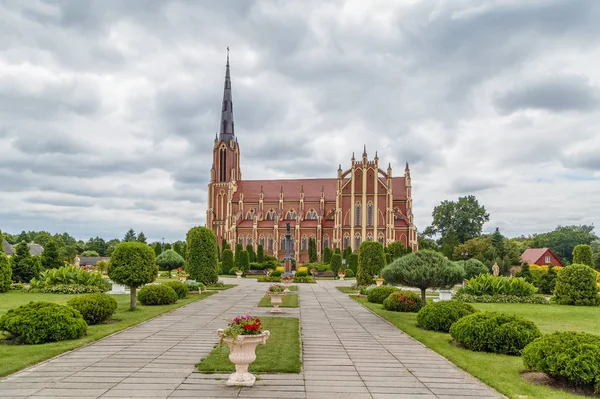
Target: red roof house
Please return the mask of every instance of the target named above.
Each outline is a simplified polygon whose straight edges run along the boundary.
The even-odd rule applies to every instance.
[[[547,248],[529,248],[520,256],[520,260],[529,264],[543,265],[547,265],[551,263],[556,266],[564,266],[563,262],[559,259],[551,249]]]

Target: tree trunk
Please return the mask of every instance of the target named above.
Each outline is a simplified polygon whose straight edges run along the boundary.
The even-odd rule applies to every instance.
[[[426,306],[427,302],[426,304],[426,289],[421,289],[421,293],[422,305],[423,307]]]
[[[131,286],[130,289],[130,310],[135,310],[136,308],[136,299],[137,301],[136,294],[136,288],[135,286]]]

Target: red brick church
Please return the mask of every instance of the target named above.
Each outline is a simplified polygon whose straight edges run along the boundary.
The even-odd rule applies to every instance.
[[[263,246],[266,254],[282,259],[285,253],[284,244],[287,222],[291,225],[292,238],[291,251],[297,262],[308,262],[308,238],[315,238],[317,245],[317,251],[320,255],[324,248],[352,248],[355,252],[362,241],[380,241],[384,246],[391,242],[399,241],[417,251],[417,232],[413,222],[410,169],[407,163],[403,176],[393,177],[391,164],[384,171],[376,154],[374,158],[369,159],[365,148],[359,160],[352,156],[350,168],[346,170],[339,166],[336,177],[307,179],[246,180],[242,177],[240,157],[240,145],[234,131],[233,108],[229,58],[227,59],[220,131],[214,142],[213,163],[208,191],[207,225],[215,232],[219,243],[225,238],[233,249],[237,243]]]

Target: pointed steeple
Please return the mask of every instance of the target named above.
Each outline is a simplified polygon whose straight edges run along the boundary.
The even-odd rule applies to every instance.
[[[230,72],[229,57],[229,47],[227,47],[227,58],[225,79],[221,118],[219,139],[227,142],[231,139],[235,137],[234,131],[233,110],[232,96]]]

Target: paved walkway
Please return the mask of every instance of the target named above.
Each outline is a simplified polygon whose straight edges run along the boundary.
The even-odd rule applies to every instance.
[[[87,346],[0,380],[0,398],[214,398],[305,398],[310,399],[415,398],[419,399],[440,398],[498,398],[502,396],[378,317],[335,288],[340,282],[322,281],[315,285],[299,285],[300,309],[288,309],[288,317],[300,315],[303,345],[303,372],[299,374],[261,374],[254,388],[229,388],[224,386],[227,375],[196,373],[194,364],[210,353],[217,340],[215,330],[226,325],[225,319],[249,312],[265,316],[268,309],[255,307],[263,295],[266,285],[250,279],[235,280],[238,286]]]

